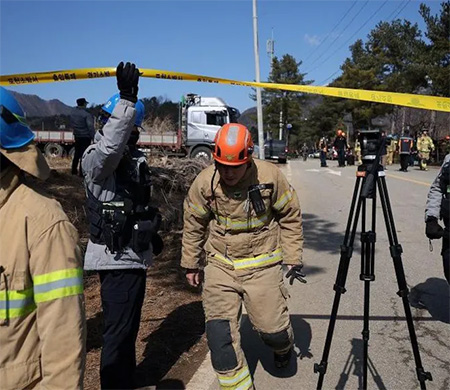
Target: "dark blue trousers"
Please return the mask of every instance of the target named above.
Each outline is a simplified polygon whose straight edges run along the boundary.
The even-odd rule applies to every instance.
[[[100,376],[102,389],[130,389],[134,387],[133,377],[136,366],[135,345],[139,328],[142,306],[145,293],[146,271],[138,268],[138,270],[115,270],[99,271],[101,286],[101,295],[104,319],[103,340],[103,346],[101,354],[101,361]]]

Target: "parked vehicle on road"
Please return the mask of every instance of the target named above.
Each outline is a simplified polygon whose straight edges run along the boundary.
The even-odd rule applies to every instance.
[[[287,146],[286,141],[282,140],[266,140],[264,145],[265,151],[265,159],[270,160],[275,160],[284,165],[287,161],[287,156],[288,150]],[[258,145],[255,145],[255,149],[253,154],[257,159],[259,156],[259,149]]]

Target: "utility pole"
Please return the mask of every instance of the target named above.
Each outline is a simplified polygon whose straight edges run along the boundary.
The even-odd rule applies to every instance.
[[[283,112],[284,111],[280,110],[279,128],[279,140],[282,140],[283,136]]]
[[[272,29],[272,34],[271,39],[267,40],[266,49],[268,55],[270,59],[270,67],[272,73],[272,67],[274,55],[274,44],[273,27]]]
[[[257,106],[258,137],[259,153],[259,157],[262,161],[265,159],[264,146],[263,121],[262,103],[261,94],[261,88],[258,87],[256,88]],[[253,21],[254,43],[255,65],[256,76],[255,78],[257,83],[261,82],[260,81],[260,74],[259,53],[258,34],[257,11],[256,4],[256,0],[253,0]]]

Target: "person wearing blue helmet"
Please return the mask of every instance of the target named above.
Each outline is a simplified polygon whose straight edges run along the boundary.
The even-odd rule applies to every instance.
[[[77,389],[82,388],[85,359],[85,346],[86,328],[84,307],[82,259],[76,229],[69,221],[59,203],[43,194],[26,178],[26,173],[44,181],[50,175],[50,170],[42,154],[33,143],[34,135],[26,123],[23,110],[10,92],[0,86],[0,346],[0,389],[33,389],[37,388],[58,389],[66,388]]]
[[[82,158],[82,169],[87,198],[87,213],[89,221],[90,237],[85,256],[85,269],[99,272],[104,320],[100,375],[102,389],[115,389],[134,388],[133,377],[136,365],[135,344],[138,332],[146,282],[146,269],[151,264],[153,254],[159,254],[162,249],[162,242],[157,233],[161,220],[161,216],[151,202],[151,175],[145,156],[137,147],[139,131],[144,115],[144,106],[138,99],[138,89],[139,71],[134,64],[120,62],[117,68],[116,74],[119,93],[111,97],[103,107],[100,120],[104,125],[96,136],[96,142],[87,149]]]

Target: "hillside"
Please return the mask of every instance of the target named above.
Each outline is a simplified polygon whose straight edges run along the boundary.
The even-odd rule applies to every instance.
[[[36,95],[23,94],[10,90],[10,91],[17,100],[25,112],[27,117],[49,117],[57,115],[69,115],[73,109],[73,108],[56,99],[49,100],[45,100]]]

